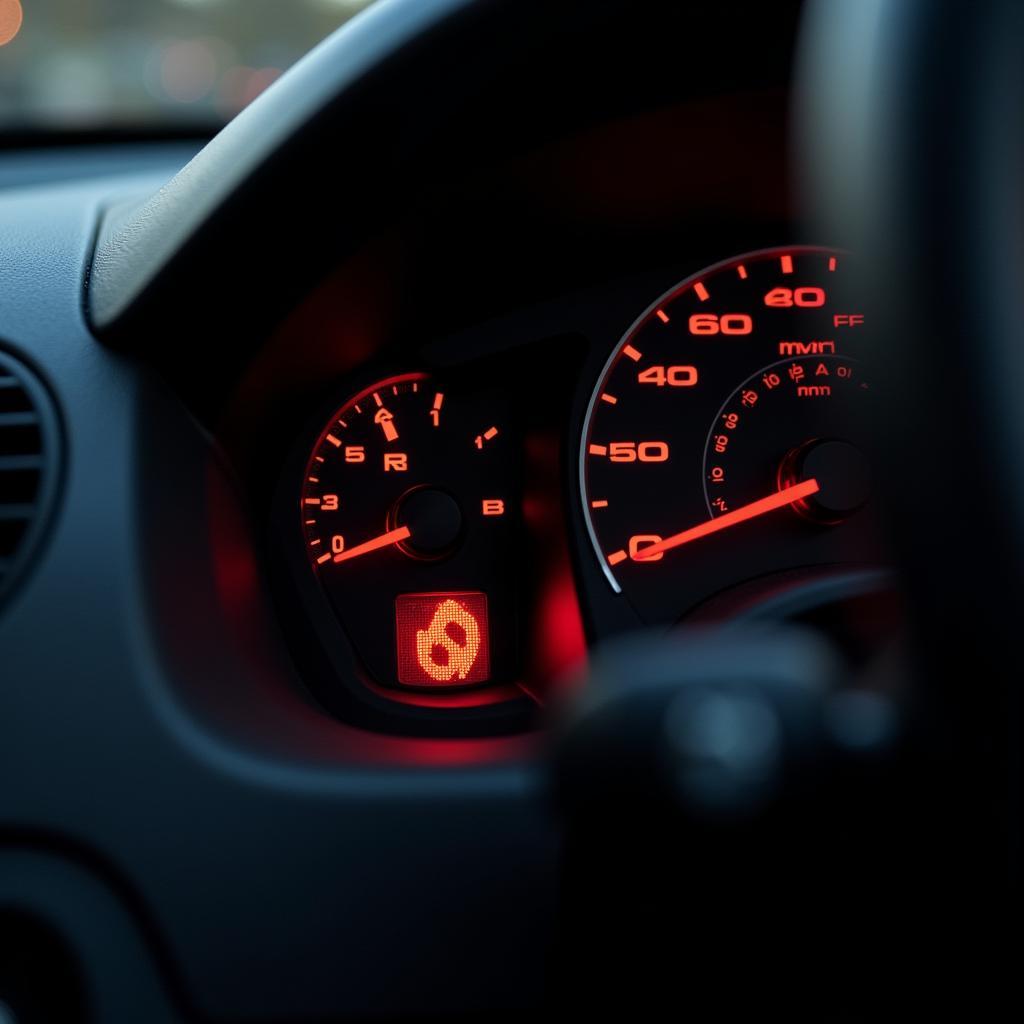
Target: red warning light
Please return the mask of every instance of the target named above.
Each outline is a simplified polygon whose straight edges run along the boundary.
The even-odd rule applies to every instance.
[[[399,683],[418,686],[459,686],[485,682],[489,676],[489,630],[486,595],[481,592],[442,592],[399,595],[396,599],[396,644]]]

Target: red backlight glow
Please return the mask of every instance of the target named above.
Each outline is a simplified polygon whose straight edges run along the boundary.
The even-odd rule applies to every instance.
[[[486,682],[490,673],[490,650],[487,599],[483,592],[441,592],[435,593],[398,595],[396,599],[396,647],[399,683],[415,686],[460,686]]]

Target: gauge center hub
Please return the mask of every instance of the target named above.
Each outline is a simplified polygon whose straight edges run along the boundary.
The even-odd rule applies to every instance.
[[[408,526],[412,537],[400,545],[403,550],[414,557],[431,559],[442,557],[453,549],[461,535],[463,527],[463,515],[458,503],[448,492],[432,487],[420,487],[407,492],[397,502],[394,517],[396,526]]]
[[[804,479],[815,479],[820,487],[817,493],[794,504],[795,511],[817,523],[828,525],[838,524],[860,509],[868,500],[871,484],[869,463],[862,450],[855,444],[839,439],[812,439],[792,450],[783,460],[779,473],[779,486],[786,486]]]

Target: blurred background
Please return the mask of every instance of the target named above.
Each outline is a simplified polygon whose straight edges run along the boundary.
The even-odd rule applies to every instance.
[[[334,29],[369,5],[373,0],[0,0],[0,132],[126,129],[209,130],[226,122],[288,67]]]

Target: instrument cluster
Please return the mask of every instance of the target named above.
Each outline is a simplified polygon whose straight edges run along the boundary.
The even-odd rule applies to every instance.
[[[883,591],[885,555],[872,511],[870,462],[863,436],[873,395],[863,363],[866,315],[850,282],[848,254],[820,247],[786,246],[743,253],[690,273],[601,335],[585,328],[516,341],[499,354],[425,346],[400,365],[368,363],[338,385],[300,433],[280,476],[273,534],[305,648],[317,651],[309,674],[319,699],[338,714],[406,728],[524,728],[592,642],[631,629],[756,616],[836,621],[858,603]]]

